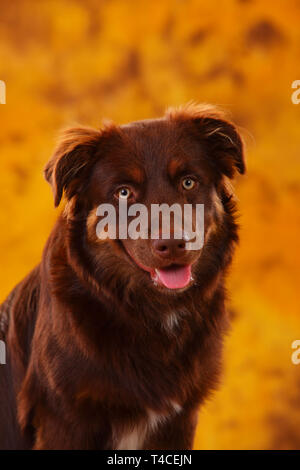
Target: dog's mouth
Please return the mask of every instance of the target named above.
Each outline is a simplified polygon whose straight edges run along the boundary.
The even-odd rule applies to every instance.
[[[150,277],[155,285],[160,287],[174,290],[177,289],[183,289],[187,287],[193,280],[192,273],[192,264],[181,265],[179,264],[171,264],[165,267],[156,268],[152,268],[144,265],[140,262],[123,246],[125,252],[130,260],[142,270],[150,275]]]
[[[158,268],[150,272],[151,277],[154,283],[161,285],[169,289],[181,289],[187,287],[190,283],[192,281],[191,264],[187,265],[180,266],[180,265],[173,264],[164,268]]]

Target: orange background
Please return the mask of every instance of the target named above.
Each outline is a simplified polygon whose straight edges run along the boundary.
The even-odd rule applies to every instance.
[[[0,261],[0,300],[4,299],[12,287],[39,261],[42,249],[57,214],[54,210],[50,188],[43,179],[42,168],[51,154],[59,128],[76,123],[98,126],[104,116],[119,122],[159,116],[167,106],[180,104],[192,100],[210,102],[224,107],[242,128],[247,144],[248,174],[237,181],[236,187],[241,209],[241,241],[228,282],[231,294],[230,308],[234,318],[232,331],[227,339],[223,384],[201,411],[195,446],[202,449],[300,448],[300,368],[291,363],[291,342],[300,337],[299,296],[299,251],[300,141],[300,107],[291,103],[291,83],[300,77],[300,2],[295,0],[251,1],[142,0],[28,1],[9,2],[0,0],[0,77],[7,85],[7,105],[0,105]]]

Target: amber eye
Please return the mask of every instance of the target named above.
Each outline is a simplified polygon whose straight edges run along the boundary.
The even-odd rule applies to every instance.
[[[117,193],[118,198],[123,199],[128,199],[131,195],[132,194],[129,188],[125,187],[124,187],[120,189]]]
[[[185,190],[189,190],[193,189],[196,183],[195,182],[192,178],[184,178],[182,181],[182,186]]]

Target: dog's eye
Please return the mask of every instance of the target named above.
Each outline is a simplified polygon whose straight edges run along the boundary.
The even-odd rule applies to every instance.
[[[196,183],[192,178],[184,178],[182,181],[182,187],[186,190],[190,190],[194,188]]]
[[[117,193],[118,198],[123,199],[128,199],[131,195],[132,193],[129,188],[125,187],[124,187],[120,189]]]

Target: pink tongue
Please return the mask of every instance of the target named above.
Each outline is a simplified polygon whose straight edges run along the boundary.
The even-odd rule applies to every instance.
[[[172,289],[182,288],[188,285],[190,281],[191,277],[191,265],[184,266],[175,266],[156,270],[157,275],[162,284],[166,287]]]

